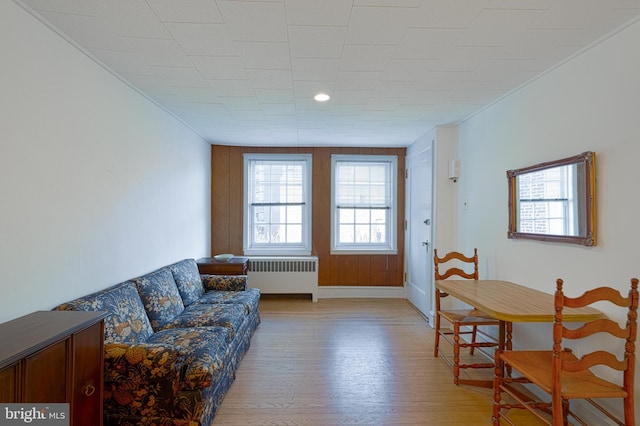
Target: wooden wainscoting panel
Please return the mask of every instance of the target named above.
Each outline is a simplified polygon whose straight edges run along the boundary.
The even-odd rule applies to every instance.
[[[229,174],[230,164],[229,158],[230,154],[230,148],[225,146],[219,146],[213,145],[211,152],[211,213],[212,217],[211,224],[211,254],[226,253],[230,252],[230,205],[229,201],[230,197],[230,190],[229,186],[230,176]]]
[[[318,285],[323,286],[403,286],[404,244],[404,194],[405,148],[309,147],[293,148],[281,147],[245,147],[212,145],[211,222],[211,254],[226,253],[242,254],[243,228],[243,153],[309,153],[313,155],[312,218],[312,239],[314,254],[319,257]],[[398,225],[397,229],[398,241],[398,251],[396,255],[332,255],[330,251],[331,237],[331,157],[333,153],[349,154],[398,155]],[[366,271],[367,264],[371,268]]]

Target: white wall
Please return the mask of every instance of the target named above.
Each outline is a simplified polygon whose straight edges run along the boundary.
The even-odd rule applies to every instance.
[[[630,277],[640,277],[639,251],[637,241],[640,234],[640,210],[638,161],[640,154],[640,23],[636,22],[497,103],[487,108],[459,125],[459,152],[462,170],[458,198],[458,245],[462,248],[478,246],[481,259],[486,258],[489,278],[509,280],[552,293],[558,277],[565,279],[565,294],[576,296],[587,289],[601,285],[613,286],[628,293]],[[507,239],[508,212],[506,170],[570,156],[589,150],[597,153],[597,246],[592,248],[573,245]],[[551,325],[531,325],[515,324],[514,347],[549,347],[551,340]],[[459,208],[468,200],[468,209]]]
[[[139,275],[183,258],[208,255],[210,243],[210,145],[188,128],[116,78],[12,2],[0,2],[1,56],[0,79],[0,322],[37,310],[47,310],[59,303]]]

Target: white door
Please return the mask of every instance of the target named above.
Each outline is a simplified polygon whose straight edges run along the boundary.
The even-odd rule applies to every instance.
[[[406,232],[407,262],[406,294],[407,298],[426,318],[430,318],[430,314],[432,298],[431,290],[432,286],[432,272],[433,266],[431,245],[432,207],[432,168],[433,148],[431,143],[427,148],[412,156],[407,158],[407,185],[406,189],[407,199],[407,228]]]

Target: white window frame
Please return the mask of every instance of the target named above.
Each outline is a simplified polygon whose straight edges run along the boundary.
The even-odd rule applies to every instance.
[[[312,175],[312,154],[279,154],[245,153],[244,157],[243,212],[243,250],[245,255],[310,255],[312,245],[311,241],[312,185],[311,181]],[[302,213],[302,243],[256,243],[253,238],[254,220],[251,205],[253,201],[252,193],[255,181],[251,178],[252,163],[256,161],[296,161],[305,163],[303,190]]]
[[[331,254],[397,254],[397,215],[398,211],[397,200],[397,189],[398,183],[397,168],[398,156],[372,155],[355,155],[335,154],[331,156]],[[350,162],[383,163],[387,164],[390,168],[389,176],[390,194],[390,205],[386,206],[388,210],[388,221],[386,229],[386,243],[381,244],[377,243],[339,243],[339,214],[340,206],[337,205],[337,170],[339,162]]]

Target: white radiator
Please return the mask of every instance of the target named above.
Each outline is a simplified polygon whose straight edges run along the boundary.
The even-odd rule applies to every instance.
[[[303,257],[249,257],[249,262],[248,283],[249,287],[259,288],[262,294],[311,294],[313,303],[318,301],[318,258],[314,256],[305,256]]]

